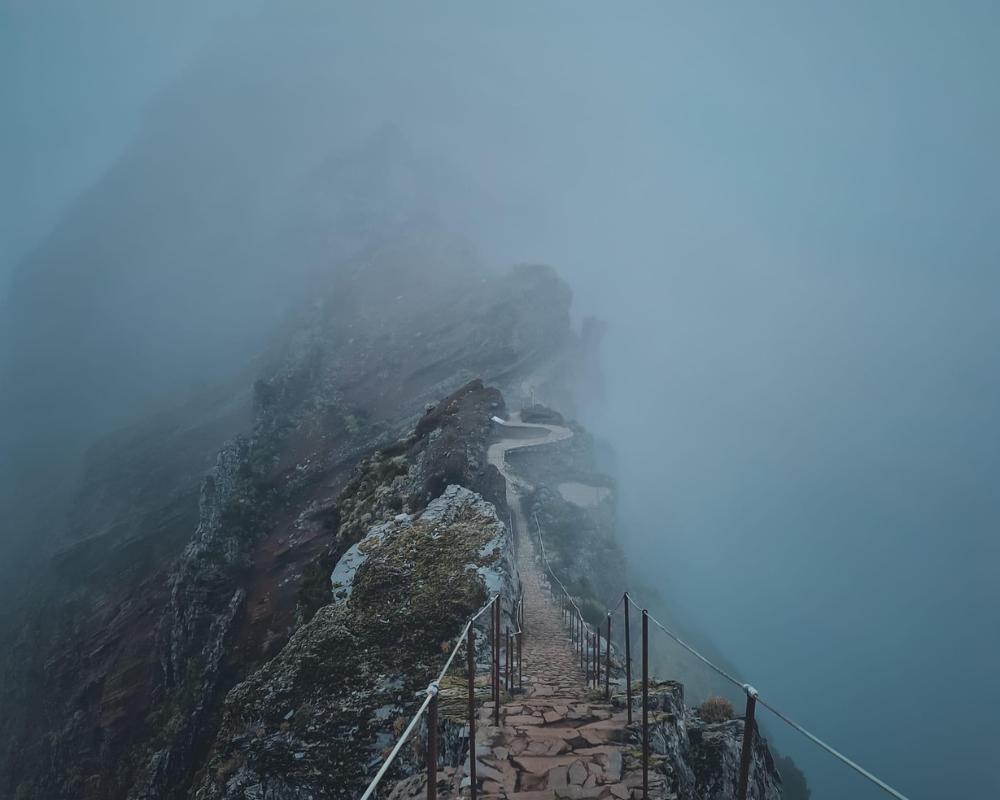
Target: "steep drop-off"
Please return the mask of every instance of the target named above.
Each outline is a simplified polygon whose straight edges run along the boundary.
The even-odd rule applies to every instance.
[[[293,632],[324,604],[324,581],[337,557],[375,523],[401,513],[418,514],[455,482],[503,505],[502,482],[485,460],[490,416],[502,411],[502,395],[470,380],[479,378],[518,399],[531,384],[567,398],[581,346],[569,327],[570,291],[548,267],[520,267],[500,276],[482,272],[448,242],[422,238],[386,244],[341,267],[313,303],[289,322],[287,335],[266,355],[256,383],[214,388],[176,411],[117,434],[93,448],[60,554],[34,581],[35,588],[9,616],[0,694],[0,796],[27,798],[184,798],[205,760],[222,717],[225,693],[280,652]]]
[[[426,236],[386,242],[338,269],[308,307],[300,309],[268,351],[232,379],[203,391],[181,405],[104,439],[91,448],[60,550],[7,620],[10,645],[0,660],[0,798],[22,800],[283,800],[355,798],[380,763],[466,619],[500,588],[507,623],[521,582],[513,542],[545,536],[554,566],[591,622],[601,622],[609,598],[627,584],[625,560],[615,534],[615,483],[597,469],[594,441],[570,416],[577,383],[593,380],[595,336],[571,331],[569,289],[550,268],[522,266],[500,276],[480,271],[459,246]],[[716,800],[730,791],[740,720],[707,723],[683,704],[680,686],[657,687],[656,770],[663,790]],[[757,746],[755,800],[777,797],[781,785],[765,743]],[[444,713],[445,757],[456,771],[461,761],[460,715]],[[402,790],[420,780],[417,752],[408,748],[389,775]],[[634,773],[634,730],[618,743]],[[517,431],[542,438],[517,447]],[[541,566],[529,561],[537,594]],[[526,404],[528,396],[545,399],[547,406]],[[498,417],[529,425],[500,426]]]

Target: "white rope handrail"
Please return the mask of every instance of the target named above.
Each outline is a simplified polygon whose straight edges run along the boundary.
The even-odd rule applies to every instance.
[[[541,551],[541,556],[546,569],[554,580],[556,581],[575,610],[584,628],[588,631],[592,630],[592,626],[584,618],[581,610],[565,586],[553,570],[548,560],[540,525],[536,513],[533,516],[536,523],[536,527]]]
[[[757,703],[770,711],[782,721],[891,796],[899,800],[909,800],[906,796],[886,783],[851,759],[817,737],[801,725],[785,715],[761,698],[758,692],[747,684],[739,681],[687,643],[646,611],[647,619],[685,649],[699,659],[724,678],[745,692],[752,692]],[[629,595],[629,601],[637,610],[644,611]]]
[[[369,800],[421,718],[426,711],[433,697],[437,695],[440,683],[448,672],[458,652],[459,647],[468,633],[469,629],[476,620],[499,599],[500,594],[494,594],[466,623],[461,633],[457,638],[447,661],[435,680],[428,685],[424,700],[416,712],[359,800]]]
[[[424,701],[419,708],[372,780],[359,800],[369,800],[401,749],[418,723],[433,698],[436,694],[436,682],[432,682],[428,687]],[[432,693],[431,686],[435,687]]]

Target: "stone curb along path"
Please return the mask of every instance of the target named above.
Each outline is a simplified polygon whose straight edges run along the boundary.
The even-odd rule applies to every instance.
[[[485,800],[541,800],[551,798],[626,800],[642,796],[641,754],[633,743],[636,731],[628,731],[625,709],[604,701],[603,692],[588,689],[577,652],[571,644],[532,545],[520,503],[519,490],[530,488],[523,479],[512,474],[503,457],[509,449],[548,444],[573,436],[572,430],[555,426],[527,425],[515,420],[514,426],[539,429],[539,437],[506,439],[490,446],[489,457],[507,480],[508,503],[520,533],[518,559],[524,595],[525,620],[522,651],[523,689],[501,704],[499,726],[492,725],[492,705],[488,700],[479,706],[476,747],[478,795]],[[442,770],[439,774],[439,798],[470,797],[468,758],[460,768]],[[664,798],[663,776],[650,769],[650,798]],[[408,792],[399,796],[417,796],[411,783]]]

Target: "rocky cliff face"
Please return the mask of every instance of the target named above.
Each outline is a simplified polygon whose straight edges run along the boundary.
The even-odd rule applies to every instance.
[[[582,611],[592,625],[602,624],[609,604],[613,606],[628,583],[625,556],[618,541],[616,530],[616,485],[614,479],[598,470],[593,437],[578,423],[570,423],[575,435],[552,446],[541,448],[523,448],[510,453],[507,460],[531,485],[524,503],[532,535],[537,536],[540,527],[551,565],[580,604]],[[521,414],[523,420],[562,424],[558,414],[547,408],[537,406]]]
[[[560,414],[546,407],[537,407],[521,412],[523,421],[572,426],[574,436],[543,448],[525,448],[510,452],[508,459],[519,475],[523,475],[529,487],[524,498],[532,536],[543,536],[548,560],[591,624],[603,631],[608,608],[615,606],[623,589],[630,586],[627,564],[616,534],[616,483],[597,468],[596,445],[589,433],[577,423],[565,423]],[[650,691],[652,769],[663,776],[667,795],[694,800],[730,800],[735,796],[743,732],[742,718],[711,722],[701,718],[697,709],[686,706],[683,684],[673,681],[655,682]],[[758,730],[755,742],[748,797],[758,800],[777,800],[782,797],[782,781],[767,743]],[[616,614],[612,648],[618,665],[623,665],[621,616]],[[624,670],[613,664],[612,675],[623,686]],[[626,696],[623,688],[613,696],[616,705],[625,706]],[[641,712],[641,700],[633,693],[633,718]],[[630,731],[632,744],[642,746],[637,728]],[[638,766],[639,750],[630,754],[632,766]]]
[[[427,238],[387,244],[342,268],[288,326],[288,334],[267,354],[251,393],[243,385],[215,387],[183,409],[118,434],[95,448],[60,558],[35,582],[36,588],[10,616],[18,621],[0,665],[0,798],[185,798],[216,737],[225,693],[280,653],[292,634],[330,600],[329,575],[340,556],[375,524],[403,513],[418,515],[452,483],[474,490],[504,511],[503,479],[486,463],[489,416],[503,412],[503,397],[476,377],[520,398],[522,383],[559,383],[573,372],[576,341],[569,327],[569,291],[551,269],[523,267],[499,276],[479,272],[458,247]]]
[[[699,717],[697,710],[688,708],[685,703],[683,685],[669,681],[651,685],[649,698],[651,767],[665,777],[668,791],[675,797],[697,800],[729,800],[736,797],[744,724],[744,720],[706,721]],[[776,768],[767,743],[758,730],[754,738],[748,795],[753,800],[780,800],[782,796],[782,780]],[[633,697],[633,711],[641,713],[641,701]],[[633,742],[641,747],[641,740],[636,736]]]
[[[519,587],[510,534],[492,504],[462,486],[451,485],[418,516],[403,513],[371,528],[366,536],[340,559],[332,575],[334,602],[321,608],[308,623],[300,628],[277,657],[230,692],[211,757],[193,795],[201,800],[254,797],[283,798],[348,798],[360,793],[411,716],[430,677],[437,675],[465,621],[483,605],[491,592],[499,591],[507,600],[504,610],[510,616]],[[415,767],[408,750],[395,769],[403,773]]]
[[[531,391],[572,414],[572,383],[593,373],[587,343],[569,330],[569,289],[546,267],[520,267],[501,277],[480,272],[450,243],[425,238],[387,244],[342,267],[260,361],[244,370],[240,379],[215,386],[183,405],[94,446],[62,549],[13,617],[12,644],[0,658],[0,797],[21,800],[214,800],[352,797],[358,793],[409,715],[466,619],[496,590],[511,599],[517,592],[504,477],[487,460],[494,416],[505,416],[505,397],[521,406]],[[554,562],[596,622],[609,595],[624,586],[625,562],[614,533],[614,482],[596,470],[593,442],[581,427],[569,422],[576,435],[561,444],[510,453],[527,489],[523,508],[551,540]],[[740,723],[705,725],[666,694],[656,733],[677,789],[712,798],[726,796]],[[765,745],[760,745],[758,798],[775,798],[776,777]],[[460,760],[460,717],[443,710],[447,758]],[[524,409],[530,419],[561,423],[560,413],[539,407]],[[403,779],[417,767],[413,752],[405,752],[393,770]]]

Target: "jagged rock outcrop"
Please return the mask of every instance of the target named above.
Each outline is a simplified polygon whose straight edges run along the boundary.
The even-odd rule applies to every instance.
[[[491,503],[465,488],[452,484],[418,516],[403,514],[373,527],[341,560],[334,571],[333,602],[320,609],[294,636],[277,657],[228,694],[224,718],[210,759],[194,795],[200,800],[346,798],[357,794],[420,701],[419,691],[437,674],[466,619],[482,606],[491,591],[500,590],[508,600],[504,613],[511,614],[518,581],[510,534]],[[404,755],[396,771],[413,770],[414,760]]]
[[[0,665],[0,798],[19,794],[28,800],[102,800],[124,798],[185,798],[217,731],[225,692],[279,653],[293,632],[329,600],[329,575],[339,556],[374,524],[402,513],[418,514],[452,482],[477,491],[505,512],[503,480],[485,459],[490,415],[503,412],[503,396],[475,378],[515,392],[529,376],[569,374],[575,338],[569,327],[569,291],[550,268],[521,267],[504,276],[482,273],[459,250],[438,241],[391,241],[339,270],[260,365],[251,403],[247,383],[236,397],[217,388],[198,410],[198,439],[183,441],[183,423],[135,428],[102,445],[98,467],[86,477],[85,496],[68,526],[73,535],[51,575],[39,574],[35,589],[16,612],[19,622]],[[200,492],[206,453],[221,452]],[[228,444],[221,439],[247,417],[253,422]],[[187,446],[183,459],[168,463],[174,441]]]
[[[653,682],[649,690],[651,766],[665,776],[668,790],[678,797],[690,800],[729,800],[736,796],[744,723],[742,719],[711,722],[701,719],[696,711],[687,707],[684,701],[684,688],[679,682]],[[754,740],[748,790],[749,800],[780,800],[782,783],[767,743],[757,730]],[[633,715],[641,712],[641,699],[633,697]],[[633,736],[633,742],[641,747],[641,734]]]
[[[529,417],[542,424],[569,424],[575,435],[550,446],[521,448],[508,454],[509,462],[531,487],[524,501],[533,534],[537,535],[536,525],[541,527],[549,560],[569,591],[575,596],[585,616],[591,624],[603,625],[607,602],[617,600],[627,583],[625,557],[616,534],[616,486],[614,480],[597,469],[596,446],[592,436],[578,422],[563,423],[559,412],[536,405],[528,416],[522,411],[521,418],[527,422]]]

